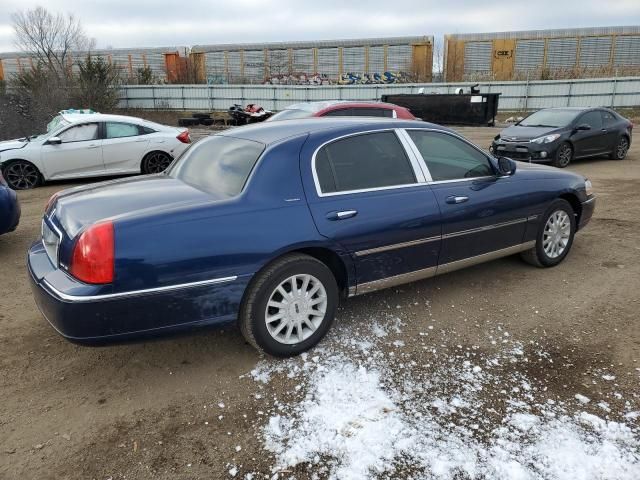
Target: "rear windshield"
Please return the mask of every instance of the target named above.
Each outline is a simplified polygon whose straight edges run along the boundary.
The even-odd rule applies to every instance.
[[[185,153],[168,171],[168,175],[181,180],[201,190],[224,197],[232,197],[238,195],[242,190],[255,164],[265,148],[264,144],[254,141],[225,136],[215,135],[196,144]]]
[[[296,109],[287,109],[281,111],[270,117],[267,121],[286,120],[290,119],[307,118],[312,116],[313,112],[308,110]]]
[[[541,110],[534,113],[520,122],[519,125],[523,126],[538,127],[563,127],[569,125],[575,118],[580,111],[562,110]]]

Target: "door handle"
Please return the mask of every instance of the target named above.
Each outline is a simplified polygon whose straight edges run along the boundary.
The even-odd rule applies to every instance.
[[[470,199],[466,196],[449,196],[444,200],[449,204],[458,204],[466,202]]]
[[[97,148],[100,146],[98,145],[90,145],[86,148],[88,149],[92,149]]]
[[[344,210],[346,211],[329,212],[326,216],[327,219],[332,221],[339,220],[347,219],[353,217],[357,214],[357,210]]]

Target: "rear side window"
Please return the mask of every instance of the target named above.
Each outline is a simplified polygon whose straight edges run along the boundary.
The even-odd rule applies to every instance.
[[[617,120],[614,115],[614,114],[608,111],[602,110],[601,112],[603,123],[605,127],[608,127],[614,124]]]
[[[108,122],[106,124],[106,138],[109,139],[127,137],[135,136],[139,135],[139,129],[138,125],[124,123]]]
[[[354,115],[353,112],[354,109],[348,108],[344,108],[342,109],[338,109],[329,111],[321,115],[324,117],[348,116],[350,116]]]
[[[413,169],[404,149],[394,132],[377,132],[368,134],[358,135],[335,141],[325,146],[318,152],[315,162],[316,173],[320,187],[322,193],[335,193],[404,185],[416,183],[416,179]]]
[[[224,197],[232,197],[237,195],[242,191],[253,168],[265,148],[264,144],[254,141],[224,136],[216,135],[191,147],[168,171],[168,175],[181,180],[201,190]]]
[[[393,118],[393,110],[389,109],[377,108],[352,108],[352,116],[365,116],[384,117]]]

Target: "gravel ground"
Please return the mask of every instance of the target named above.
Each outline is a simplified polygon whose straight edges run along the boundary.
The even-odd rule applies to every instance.
[[[601,159],[575,162],[569,169],[589,176],[599,198],[592,224],[579,234],[565,263],[553,269],[535,269],[512,257],[391,290],[352,299],[342,304],[334,329],[322,346],[303,358],[284,361],[265,359],[247,345],[236,328],[145,343],[96,348],[74,346],[59,337],[39,314],[30,293],[25,266],[25,250],[38,235],[41,215],[48,196],[72,183],[56,183],[20,194],[23,212],[18,231],[0,237],[1,295],[0,303],[0,478],[190,479],[195,478],[269,478],[278,471],[280,478],[460,478],[514,478],[513,460],[532,478],[572,478],[572,472],[554,467],[564,462],[574,468],[586,468],[584,478],[640,478],[638,415],[640,408],[640,261],[640,195],[640,146],[637,141],[624,162]],[[372,404],[381,417],[347,417],[322,430],[312,412],[337,416]],[[459,128],[469,138],[485,148],[499,129]],[[394,442],[381,449],[374,426],[381,426]],[[432,460],[458,451],[468,456],[435,465]],[[566,437],[558,444],[541,444],[560,432]],[[514,432],[522,434],[522,445],[514,440]],[[554,464],[551,451],[563,453]],[[568,456],[557,445],[571,446]],[[415,446],[410,455],[402,441]],[[561,423],[544,423],[551,417]]]

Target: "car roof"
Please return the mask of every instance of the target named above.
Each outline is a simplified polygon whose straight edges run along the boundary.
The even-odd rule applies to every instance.
[[[73,123],[98,122],[111,121],[137,123],[152,123],[140,118],[128,116],[110,114],[92,113],[85,114],[79,113],[61,113],[60,115],[67,121]]]
[[[409,128],[421,128],[434,129],[448,132],[452,130],[442,126],[418,120],[404,120],[387,118],[348,117],[323,117],[319,118],[283,120],[276,122],[266,122],[234,128],[216,134],[256,141],[267,145],[279,142],[288,138],[297,137],[301,135],[333,130],[342,130],[357,131],[365,131],[374,129]]]
[[[290,105],[285,108],[285,110],[290,110],[295,109],[309,111],[314,113],[323,110],[334,107],[339,107],[343,108],[352,107],[373,107],[393,109],[398,108],[403,108],[405,107],[400,107],[394,104],[376,101],[360,101],[338,100],[332,100],[328,101],[304,102]]]

